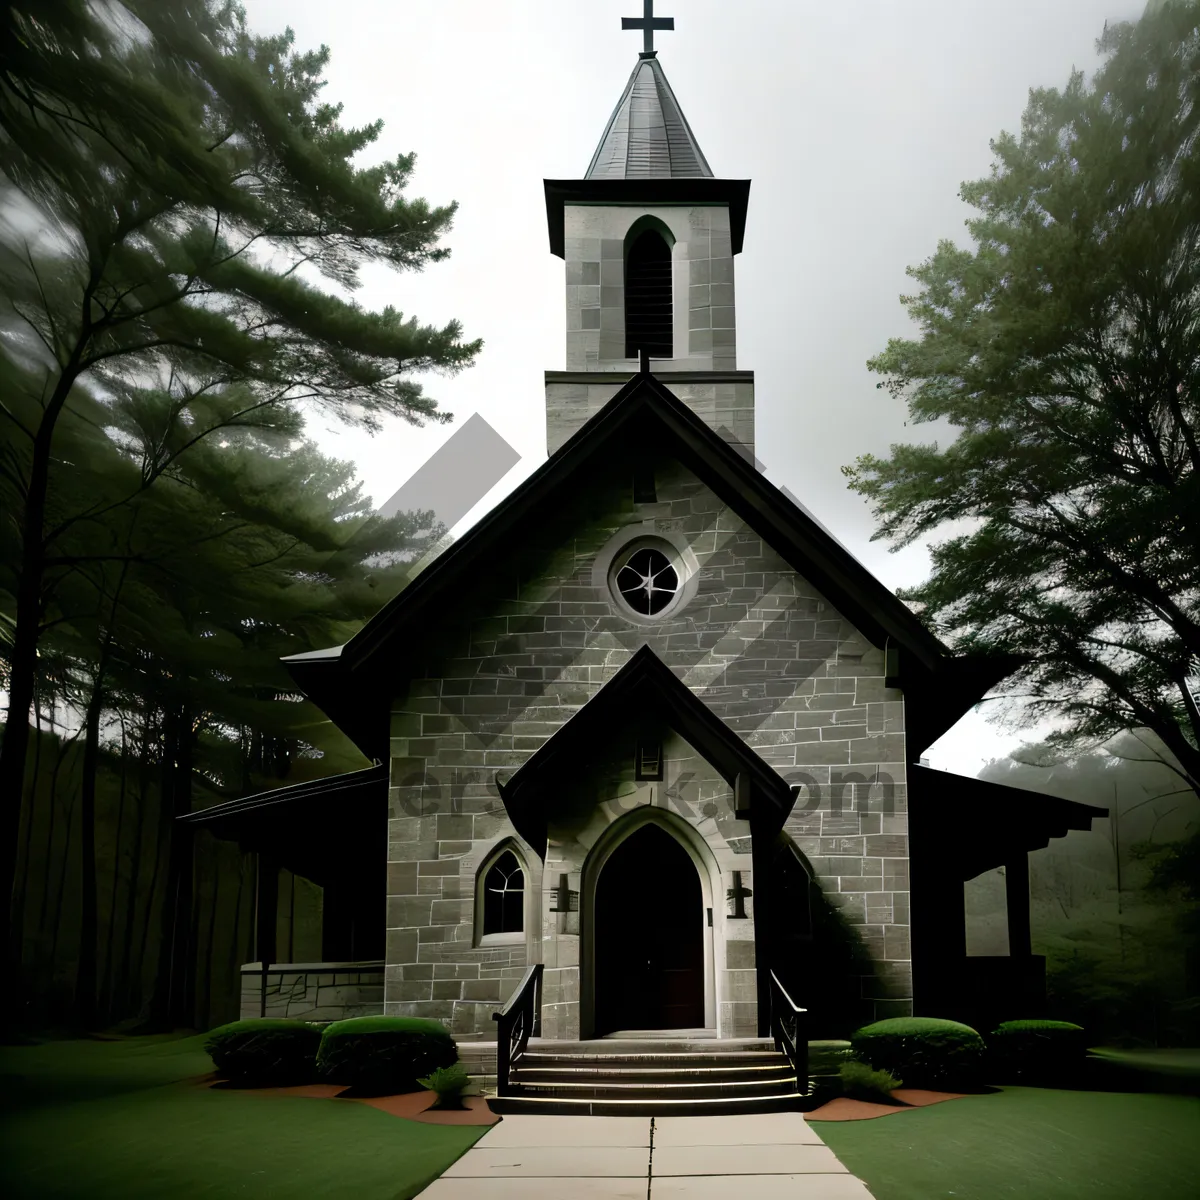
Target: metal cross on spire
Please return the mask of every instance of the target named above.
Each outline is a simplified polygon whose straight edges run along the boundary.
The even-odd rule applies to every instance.
[[[674,30],[674,18],[655,17],[653,10],[654,6],[654,0],[644,0],[644,12],[641,18],[628,17],[622,18],[622,30],[644,30],[644,44],[643,55],[648,57],[656,55],[653,42],[654,30]]]

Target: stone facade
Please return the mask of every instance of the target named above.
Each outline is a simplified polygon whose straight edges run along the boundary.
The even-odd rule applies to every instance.
[[[685,467],[667,458],[653,464],[657,500],[635,504],[623,471],[584,479],[549,522],[528,530],[511,550],[512,569],[448,603],[420,645],[405,647],[393,706],[385,1011],[443,1019],[460,1039],[492,1035],[491,1016],[531,963],[543,963],[542,1032],[547,1038],[574,1039],[594,1033],[592,937],[596,880],[608,853],[640,823],[657,822],[677,838],[695,863],[709,915],[704,942],[705,1024],[724,1037],[755,1036],[758,1027],[753,867],[749,823],[736,819],[729,785],[692,745],[664,728],[662,781],[634,779],[634,735],[628,730],[567,773],[549,813],[545,862],[514,834],[496,782],[519,767],[645,644],[764,760],[802,789],[786,828],[828,902],[865,952],[857,987],[869,1016],[911,1012],[905,754],[901,692],[885,687],[884,649],[870,644],[813,586]],[[673,266],[673,358],[652,360],[651,369],[698,417],[754,461],[754,374],[737,370],[732,246],[726,205],[565,205],[567,371],[546,373],[547,446],[552,455],[608,402],[639,367],[625,355],[624,255],[631,228],[652,223],[670,243]],[[671,546],[687,577],[681,602],[662,619],[638,619],[611,597],[607,566],[622,544],[647,535]],[[527,883],[524,935],[479,936],[481,871],[504,845],[519,857]],[[739,872],[744,908],[726,902]]]
[[[753,460],[755,440],[754,411],[754,374],[748,371],[679,372],[663,377],[673,394],[712,429],[732,444],[748,459]],[[548,372],[545,376],[547,448],[551,455],[599,412],[629,380],[629,372]]]
[[[617,820],[662,804],[687,770],[690,787],[668,815],[708,872],[714,918],[709,973],[709,1019],[723,1036],[746,1032],[754,1023],[752,921],[731,930],[722,900],[734,869],[753,893],[748,827],[733,819],[727,791],[691,746],[667,742],[665,783],[634,788],[619,747],[599,748],[595,761],[564,782],[563,801],[552,812],[546,867],[516,838],[496,788],[496,775],[512,773],[646,643],[709,707],[785,777],[804,786],[786,829],[808,860],[820,888],[869,953],[872,969],[860,978],[861,993],[877,1016],[911,1012],[905,759],[901,692],[885,687],[884,656],[710,490],[677,462],[655,463],[656,503],[612,505],[608,514],[579,522],[565,543],[535,529],[514,553],[514,570],[446,609],[441,628],[404,652],[405,675],[393,705],[385,1008],[389,1014],[430,1016],[448,1022],[457,1036],[489,1037],[492,1013],[531,962],[545,962],[544,1033],[558,1037],[587,1036],[587,970],[579,965],[587,939],[588,858]],[[620,537],[649,534],[687,550],[696,565],[693,596],[668,618],[654,624],[631,620],[597,581],[598,563]],[[511,839],[526,869],[530,911],[520,943],[490,945],[475,936],[477,869],[504,839]],[[561,874],[580,898],[576,913],[551,910]]]
[[[564,210],[567,323],[566,372],[546,372],[547,452],[552,454],[604,406],[638,368],[637,359],[625,356],[624,256],[627,236],[637,223],[650,217],[669,233],[672,243],[674,358],[652,360],[652,371],[668,380],[673,392],[710,426],[752,458],[754,451],[754,373],[736,370],[736,313],[729,209],[724,206],[639,206],[567,205]]]
[[[564,212],[567,318],[567,369],[571,371],[636,370],[637,362],[625,355],[624,261],[626,236],[634,222],[647,216],[661,223],[673,237],[673,358],[653,360],[655,374],[677,371],[731,371],[736,369],[734,278],[729,209],[725,206],[643,206],[567,205]]]
[[[261,963],[245,963],[241,969],[241,1018],[246,1019],[261,1017],[294,1019],[309,1021],[332,1021],[361,1016],[377,1015],[384,1010],[384,963],[374,963],[294,963],[269,965],[265,980],[265,1013],[263,1009],[264,979]]]

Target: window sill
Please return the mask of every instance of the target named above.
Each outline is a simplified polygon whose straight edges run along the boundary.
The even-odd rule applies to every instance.
[[[525,936],[523,931],[512,932],[484,934],[480,938],[478,943],[479,947],[524,944]]]

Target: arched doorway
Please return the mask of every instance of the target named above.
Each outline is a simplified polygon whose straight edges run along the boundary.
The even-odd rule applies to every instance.
[[[621,1030],[701,1028],[705,1023],[704,948],[704,909],[701,882],[692,858],[680,843],[658,824],[648,822],[636,830],[613,851],[602,867],[596,885],[594,913],[595,995],[594,1023],[596,1036]]]

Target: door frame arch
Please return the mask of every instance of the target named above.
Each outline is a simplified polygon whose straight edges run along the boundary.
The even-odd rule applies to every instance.
[[[607,827],[590,850],[582,868],[580,890],[580,1038],[585,1039],[595,1037],[595,933],[597,885],[604,866],[614,853],[628,838],[648,824],[658,825],[680,844],[695,866],[701,886],[704,1005],[705,1029],[718,1028],[715,977],[715,897],[724,895],[720,868],[710,848],[697,830],[681,817],[662,808],[643,806],[623,816]],[[707,920],[706,913],[713,913],[714,921]]]

